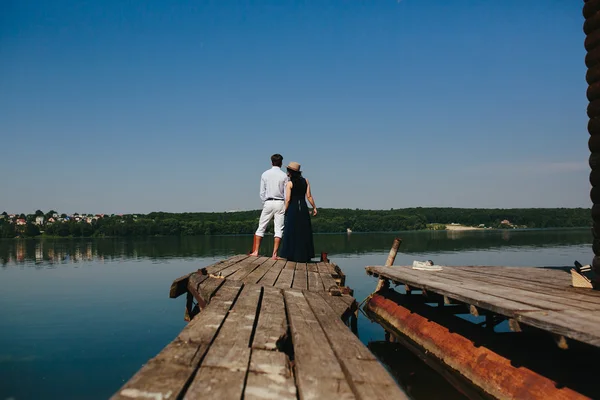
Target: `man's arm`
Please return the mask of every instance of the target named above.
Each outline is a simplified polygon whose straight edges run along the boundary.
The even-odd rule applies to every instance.
[[[262,202],[265,202],[266,200],[266,182],[263,175],[262,177],[261,175],[260,188],[260,198]]]

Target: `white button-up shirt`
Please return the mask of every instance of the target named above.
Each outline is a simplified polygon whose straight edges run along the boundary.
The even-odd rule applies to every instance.
[[[261,175],[260,188],[260,197],[262,202],[265,202],[268,198],[279,199],[285,199],[285,184],[287,183],[288,177],[279,167],[273,166],[272,168],[266,171]]]

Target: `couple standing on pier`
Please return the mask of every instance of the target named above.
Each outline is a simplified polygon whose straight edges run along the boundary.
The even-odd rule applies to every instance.
[[[314,257],[314,247],[311,222],[306,200],[312,205],[312,216],[317,215],[317,211],[308,180],[302,177],[300,166],[297,162],[291,162],[286,166],[287,174],[281,170],[283,158],[280,154],[273,154],[271,158],[272,168],[262,174],[260,184],[260,196],[263,206],[258,228],[255,234],[251,256],[258,256],[261,241],[264,236],[267,226],[272,219],[274,219],[274,246],[272,258],[278,259],[278,251],[281,245],[281,256],[289,261],[308,262]]]

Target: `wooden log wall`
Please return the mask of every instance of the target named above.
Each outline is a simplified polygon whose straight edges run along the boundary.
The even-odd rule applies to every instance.
[[[589,118],[588,127],[589,136],[588,146],[591,153],[589,160],[591,170],[590,177],[591,189],[590,196],[593,204],[592,209],[593,228],[592,226],[594,256],[592,264],[595,274],[600,274],[600,0],[584,0],[583,13],[585,19],[583,30],[586,36],[584,46],[587,52],[585,60],[587,68],[586,80],[588,84],[587,97],[589,102],[587,113]]]

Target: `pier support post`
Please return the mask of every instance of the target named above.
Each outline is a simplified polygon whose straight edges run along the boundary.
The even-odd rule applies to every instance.
[[[393,264],[399,248],[402,241],[400,238],[395,238],[391,249],[385,264],[385,266],[392,266]]]

